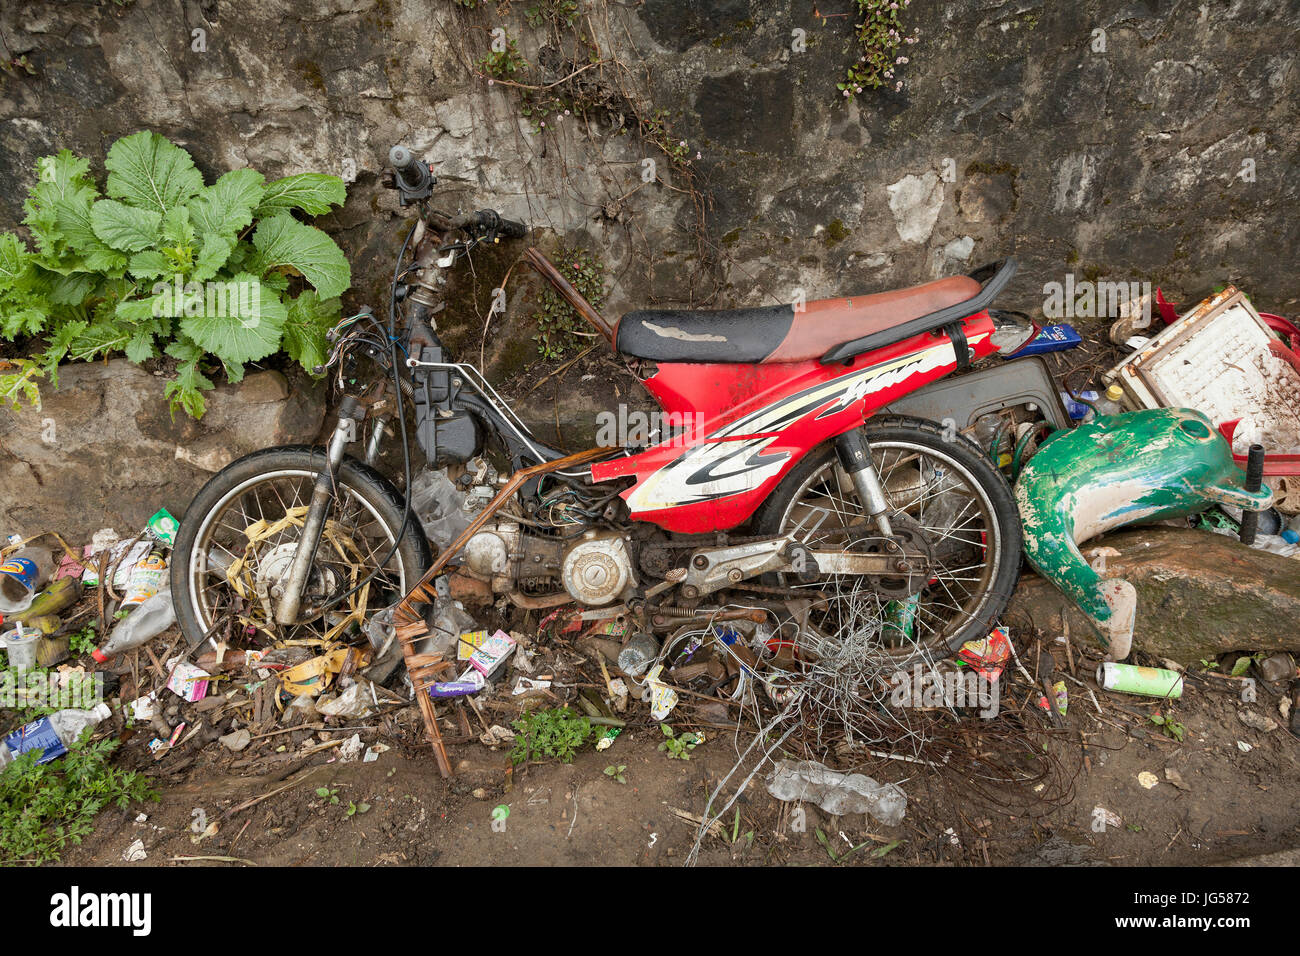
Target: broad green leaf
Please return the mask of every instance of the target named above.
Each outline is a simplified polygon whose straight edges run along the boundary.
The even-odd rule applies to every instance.
[[[40,408],[39,386],[36,381],[45,374],[35,363],[29,360],[19,359],[11,362],[19,371],[0,375],[0,406],[9,405],[15,410],[20,410],[24,398],[29,405]]]
[[[169,295],[159,295],[138,299],[128,299],[118,303],[115,310],[115,317],[133,323],[147,322],[159,318],[174,317],[169,310],[171,299]]]
[[[132,328],[129,324],[102,320],[89,326],[69,344],[67,359],[89,361],[97,356],[124,349],[131,336]]]
[[[194,197],[204,187],[202,177],[189,154],[156,132],[144,131],[117,140],[109,151],[105,164],[108,171],[106,194],[134,206],[162,214]]]
[[[196,199],[189,204],[192,223],[199,234],[211,233],[222,236],[233,237],[252,222],[254,209],[262,199],[264,182],[263,174],[246,168],[227,172],[212,185],[205,188]]]
[[[29,251],[18,237],[9,233],[0,234],[0,288],[17,287],[30,270]]]
[[[67,275],[56,275],[51,284],[50,300],[53,305],[79,305],[90,295],[98,281],[99,277],[93,273],[77,272]]]
[[[146,279],[157,278],[169,275],[173,272],[173,264],[163,253],[151,249],[137,253],[131,257],[128,268],[131,275],[139,279]]]
[[[287,318],[287,310],[275,291],[264,286],[255,275],[240,273],[227,282],[209,282],[204,284],[207,294],[200,314],[191,314],[191,304],[187,303],[185,316],[180,323],[181,330],[199,346],[218,357],[230,372],[247,362],[262,358],[276,351],[280,345],[282,329]],[[224,287],[222,296],[212,296],[213,287]]]
[[[64,322],[50,337],[48,345],[40,357],[42,362],[50,376],[51,381],[57,388],[57,378],[58,364],[67,354],[73,341],[81,335],[88,327],[89,323],[79,320]]]
[[[125,252],[137,252],[157,243],[162,218],[161,214],[147,209],[136,208],[111,199],[104,199],[95,203],[90,215],[95,235],[104,243],[114,249]]]
[[[177,376],[167,384],[164,395],[169,399],[172,413],[180,406],[194,418],[201,418],[205,411],[206,403],[201,391],[211,390],[214,386],[211,380],[202,374],[198,365],[204,354],[203,349],[182,335],[167,346],[164,351],[170,356],[178,360]]]
[[[44,329],[47,313],[38,307],[26,306],[27,307],[5,309],[0,316],[0,331],[4,338],[11,339],[16,338],[21,335],[36,335]]]
[[[189,210],[184,206],[177,206],[168,210],[162,219],[162,236],[163,244],[173,247],[182,246],[191,246],[195,239],[195,230],[191,224]]]
[[[346,198],[346,187],[340,177],[316,173],[305,173],[288,176],[267,184],[255,214],[260,219],[291,208],[299,208],[313,216],[328,213],[332,205],[342,205]]]
[[[204,233],[201,248],[190,277],[198,281],[205,281],[212,278],[226,263],[235,245],[235,239],[211,233]]]
[[[287,213],[282,212],[260,222],[254,234],[253,242],[256,252],[250,265],[251,269],[259,274],[274,270],[289,271],[301,275],[312,284],[322,297],[331,298],[345,292],[351,282],[350,268],[343,253],[330,237],[318,229],[296,221]]]
[[[124,349],[127,358],[132,362],[139,363],[156,356],[158,352],[154,344],[155,336],[165,331],[165,327],[161,320],[153,320],[135,329]]]
[[[341,314],[340,301],[337,297],[322,301],[314,290],[306,290],[290,302],[286,321],[283,330],[283,349],[309,373],[315,366],[323,365],[328,356],[325,334],[338,320]]]

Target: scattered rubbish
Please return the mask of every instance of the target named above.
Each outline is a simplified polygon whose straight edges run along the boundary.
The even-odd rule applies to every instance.
[[[1277,340],[1269,324],[1257,313],[1243,292],[1230,285],[1198,305],[1102,377],[1122,387],[1132,406],[1140,408],[1178,407],[1196,409],[1215,422],[1240,421],[1231,443],[1240,453],[1254,443],[1267,443],[1270,449],[1300,450],[1300,372],[1287,357],[1290,351]]]
[[[1190,791],[1190,786],[1186,784],[1181,774],[1176,768],[1170,767],[1166,767],[1164,770],[1165,779],[1172,785],[1178,789],[1184,791]]]
[[[779,800],[790,802],[814,802],[827,813],[838,816],[856,813],[869,813],[886,826],[896,826],[904,819],[907,801],[904,791],[895,784],[880,785],[873,778],[859,774],[845,774],[834,771],[819,762],[779,760],[766,782],[768,792]]]
[[[1028,356],[1073,349],[1082,343],[1082,338],[1074,328],[1067,324],[1044,326],[1029,343],[1012,355],[1003,354],[1002,358],[1006,360],[1014,358],[1018,359]]]
[[[245,749],[251,742],[251,734],[246,728],[242,728],[231,733],[219,737],[219,742],[228,749],[234,752],[239,752]]]
[[[1182,675],[1170,670],[1108,662],[1103,662],[1097,667],[1096,680],[1102,689],[1145,696],[1165,698],[1181,698],[1184,688]]]
[[[122,859],[126,862],[138,862],[147,859],[147,853],[142,839],[135,839],[130,845],[122,854]]]
[[[89,709],[64,709],[37,719],[10,733],[0,741],[0,767],[7,765],[17,755],[30,752],[40,752],[37,763],[46,763],[65,754],[85,729],[93,727],[110,716],[111,712],[107,704],[102,702]]]
[[[37,644],[42,632],[33,628],[24,628],[20,622],[12,629],[5,631],[0,637],[7,652],[10,666],[25,671],[37,668]]]
[[[658,679],[663,665],[655,665],[647,675],[646,680],[647,691],[649,698],[651,717],[657,721],[663,721],[677,705],[679,698],[678,693]]]
[[[1066,433],[1055,433],[1024,467],[1014,489],[1024,527],[1026,558],[1038,573],[1075,601],[1094,627],[1110,659],[1123,660],[1130,653],[1137,612],[1137,594],[1131,582],[1118,578],[1103,579],[1082,556],[1078,545],[1107,530],[1140,521],[1151,521],[1191,514],[1219,502],[1254,510],[1269,506],[1273,493],[1267,489],[1252,493],[1244,490],[1242,473],[1234,463],[1227,443],[1203,414],[1189,409],[1153,409],[1100,418]]]
[[[95,660],[103,662],[129,649],[142,645],[175,624],[176,618],[170,587],[163,587],[139,602],[130,613],[113,628],[107,641],[100,647],[91,652]]]
[[[377,743],[367,748],[363,758],[363,762],[374,762],[378,760],[379,756],[391,749],[388,745]]]
[[[549,680],[532,679],[521,675],[517,677],[516,682],[511,692],[513,696],[521,696],[526,694],[540,692],[549,690],[553,683]]]
[[[33,599],[49,578],[52,570],[53,557],[49,549],[40,547],[27,547],[19,549],[0,562],[0,612],[7,614],[21,612],[29,608]]]
[[[1248,753],[1253,749],[1252,745],[1243,741],[1239,740],[1236,742],[1239,750],[1243,753]]]
[[[623,729],[616,727],[610,727],[600,734],[596,742],[595,747],[596,751],[604,751],[608,749],[613,745],[614,741],[621,733]]]
[[[494,747],[513,742],[516,736],[515,731],[500,725],[493,725],[478,738],[485,746]]]
[[[1149,771],[1142,771],[1137,775],[1137,779],[1140,785],[1145,789],[1151,789],[1158,785],[1159,781],[1157,776]]]
[[[80,584],[76,579],[67,578],[54,581],[38,593],[28,602],[25,610],[13,613],[7,613],[5,619],[11,624],[19,623],[37,625],[41,619],[53,620],[57,628],[58,622],[57,615],[73,605],[80,599],[82,592]]]
[[[1268,717],[1256,713],[1248,710],[1238,710],[1238,716],[1241,722],[1247,726],[1262,732],[1267,733],[1277,729],[1278,725],[1277,722]]]
[[[657,657],[660,649],[659,642],[650,634],[638,633],[633,635],[617,656],[617,664],[620,670],[633,679],[639,678]]]
[[[158,715],[157,700],[157,692],[153,691],[134,700],[126,706],[127,715],[130,719],[138,721],[148,721]]]
[[[354,733],[351,737],[344,741],[339,747],[338,754],[338,758],[341,763],[346,763],[356,761],[362,756],[363,745],[359,733]]]
[[[167,574],[167,558],[163,551],[155,548],[137,562],[132,569],[124,594],[119,606],[119,610],[129,610],[141,604],[160,592]]]
[[[1093,808],[1092,816],[1093,820],[1102,822],[1107,828],[1117,829],[1122,826],[1122,818],[1115,812],[1098,805]]]
[[[472,678],[465,678],[453,681],[436,682],[429,686],[428,693],[431,698],[454,698],[474,694],[483,689],[484,684],[482,675],[475,671]]]
[[[513,653],[516,646],[515,640],[503,631],[498,630],[473,651],[470,657],[470,665],[487,679],[491,678],[501,667]]]
[[[185,700],[191,702],[197,701],[206,696],[211,675],[195,665],[182,660],[182,655],[177,655],[165,662],[170,675],[165,686]]]
[[[1012,657],[1012,646],[1005,627],[997,627],[992,630],[986,638],[965,642],[956,655],[958,665],[969,665],[978,674],[991,684],[998,681],[1008,660]]]

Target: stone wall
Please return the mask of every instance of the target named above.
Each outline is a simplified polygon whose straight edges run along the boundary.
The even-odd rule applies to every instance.
[[[609,313],[648,303],[724,306],[789,301],[799,287],[811,298],[897,287],[1015,254],[1023,266],[1005,304],[1037,311],[1046,282],[1076,277],[1153,281],[1177,301],[1195,300],[1225,280],[1241,284],[1264,310],[1294,311],[1300,284],[1292,262],[1297,236],[1300,4],[1289,0],[1078,0],[1068,3],[999,0],[916,1],[907,19],[919,32],[898,91],[875,91],[846,103],[834,86],[853,56],[848,0],[646,0],[633,4],[582,0],[583,15],[605,54],[619,57],[624,92],[646,111],[666,108],[673,133],[687,143],[705,220],[681,175],[659,157],[660,182],[642,184],[640,160],[657,154],[631,135],[553,118],[540,133],[520,111],[518,91],[488,81],[473,65],[488,49],[490,28],[502,25],[531,62],[546,61],[548,33],[525,25],[523,3],[484,3],[472,12],[449,0],[70,0],[56,3],[10,2],[0,12],[0,35],[11,56],[26,55],[36,74],[0,74],[0,228],[16,224],[36,158],[65,146],[90,157],[97,172],[113,139],[142,128],[156,129],[188,148],[209,178],[248,164],[271,177],[308,170],[356,173],[345,208],[319,221],[353,257],[356,287],[344,303],[378,305],[407,220],[377,180],[389,145],[404,141],[435,164],[445,210],[491,206],[540,228],[533,242],[577,241],[600,250],[612,281]],[[518,242],[481,256],[456,285],[441,324],[450,345],[501,380],[517,377],[532,358],[531,281],[521,266],[511,274],[508,315],[487,322],[490,293],[523,247]],[[582,412],[611,398],[602,375],[566,382],[565,401]],[[553,418],[549,394],[544,409],[524,397],[523,413],[543,422]],[[806,31],[807,51],[791,50],[795,29]]]

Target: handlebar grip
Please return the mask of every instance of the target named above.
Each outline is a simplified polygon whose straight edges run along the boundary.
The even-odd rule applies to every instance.
[[[415,162],[415,158],[412,152],[406,147],[400,144],[392,147],[388,156],[390,165],[399,173],[404,175],[409,173]]]
[[[522,238],[526,235],[528,227],[524,223],[506,219],[501,219],[500,231],[503,236],[509,238]]]

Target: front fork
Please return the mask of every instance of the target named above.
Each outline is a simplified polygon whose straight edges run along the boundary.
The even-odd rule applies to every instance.
[[[314,558],[318,548],[330,502],[334,494],[335,480],[347,445],[356,439],[359,427],[364,419],[365,406],[353,396],[344,396],[340,404],[339,419],[328,447],[326,467],[317,475],[296,551],[276,609],[276,622],[285,627],[295,623],[301,609],[302,597]]]
[[[892,527],[889,518],[889,504],[872,459],[869,444],[861,429],[855,428],[835,438],[835,447],[840,464],[849,475],[860,502],[877,525],[882,536],[886,538],[892,537]]]

